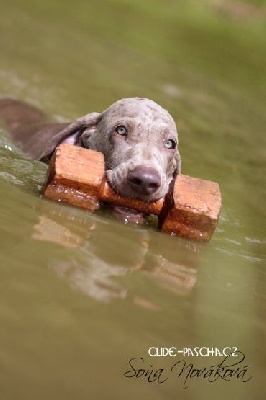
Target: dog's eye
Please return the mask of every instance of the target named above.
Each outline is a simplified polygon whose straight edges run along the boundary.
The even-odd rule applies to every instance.
[[[176,148],[176,144],[175,140],[171,139],[168,139],[165,143],[165,147],[168,149],[174,149]]]
[[[127,134],[127,128],[125,126],[121,125],[122,126],[117,126],[115,130],[118,134],[122,136],[126,136]]]

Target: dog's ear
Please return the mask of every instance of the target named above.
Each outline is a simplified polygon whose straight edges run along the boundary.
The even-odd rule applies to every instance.
[[[75,121],[64,128],[55,134],[46,146],[43,151],[40,158],[42,160],[49,159],[51,155],[54,151],[57,146],[63,142],[81,146],[82,144],[81,136],[85,131],[88,132],[95,130],[98,122],[102,114],[94,112],[79,118]]]
[[[98,114],[94,113],[94,119],[91,113],[90,117],[90,123],[86,122],[86,127],[79,136],[77,145],[78,145],[85,148],[91,149],[97,151],[103,151],[102,146],[104,146],[104,143],[102,143],[102,138],[100,134],[101,132],[99,124],[103,117],[104,113]]]
[[[175,167],[173,175],[174,178],[179,174],[181,173],[181,159],[178,149],[176,152],[175,158],[174,156]]]

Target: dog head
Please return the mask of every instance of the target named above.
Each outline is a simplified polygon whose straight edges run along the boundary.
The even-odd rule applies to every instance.
[[[82,146],[104,153],[108,181],[113,189],[123,196],[141,199],[147,201],[153,201],[162,197],[167,193],[169,185],[174,176],[180,172],[180,156],[178,150],[178,137],[175,122],[168,112],[152,100],[140,98],[128,98],[117,101],[102,113],[95,116],[95,123],[90,124],[80,137]],[[90,118],[90,113],[86,118]]]

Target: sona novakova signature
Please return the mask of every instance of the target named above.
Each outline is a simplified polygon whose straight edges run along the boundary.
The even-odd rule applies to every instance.
[[[237,351],[237,359],[232,357],[232,354],[227,356],[220,362],[207,367],[200,367],[196,366],[192,363],[188,363],[184,359],[180,359],[169,367],[165,368],[156,368],[152,365],[146,366],[144,358],[132,358],[128,361],[129,369],[123,374],[127,378],[141,378],[145,380],[149,383],[165,383],[170,377],[182,379],[184,388],[187,389],[189,385],[189,380],[197,378],[200,379],[204,379],[208,382],[212,383],[218,380],[222,380],[229,383],[233,378],[245,383],[253,379],[248,370],[249,368],[247,364],[244,364],[245,356],[241,351]]]

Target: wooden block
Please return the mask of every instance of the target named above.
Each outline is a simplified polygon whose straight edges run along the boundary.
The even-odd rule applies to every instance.
[[[164,199],[160,199],[156,201],[152,202],[146,202],[141,200],[129,198],[121,196],[112,190],[108,183],[105,181],[101,189],[100,197],[102,201],[125,207],[134,209],[135,210],[140,211],[146,214],[150,214],[159,215],[162,209],[164,203]]]
[[[104,158],[102,153],[97,152],[68,144],[61,144],[56,150],[50,162],[48,173],[47,185],[44,194],[49,199],[65,202],[90,210],[94,210],[99,208],[99,193],[104,176]]]
[[[221,207],[221,195],[219,187],[217,183],[208,180],[204,180],[183,175],[179,175],[176,180],[171,198],[166,206],[166,211],[163,211],[159,221],[159,226],[163,231],[185,237],[201,241],[209,241],[217,225]]]
[[[159,216],[159,228],[165,232],[197,240],[206,241],[210,240],[217,224],[221,207],[221,196],[218,183],[178,174],[170,193],[164,198],[154,202],[146,202],[136,199],[122,197],[111,188],[106,181],[105,177],[104,158],[102,154],[97,152],[68,144],[62,144],[56,150],[49,167],[47,186],[44,193],[47,198],[72,204],[90,210],[98,209],[100,201],[111,203],[140,211],[147,214],[154,214]]]

